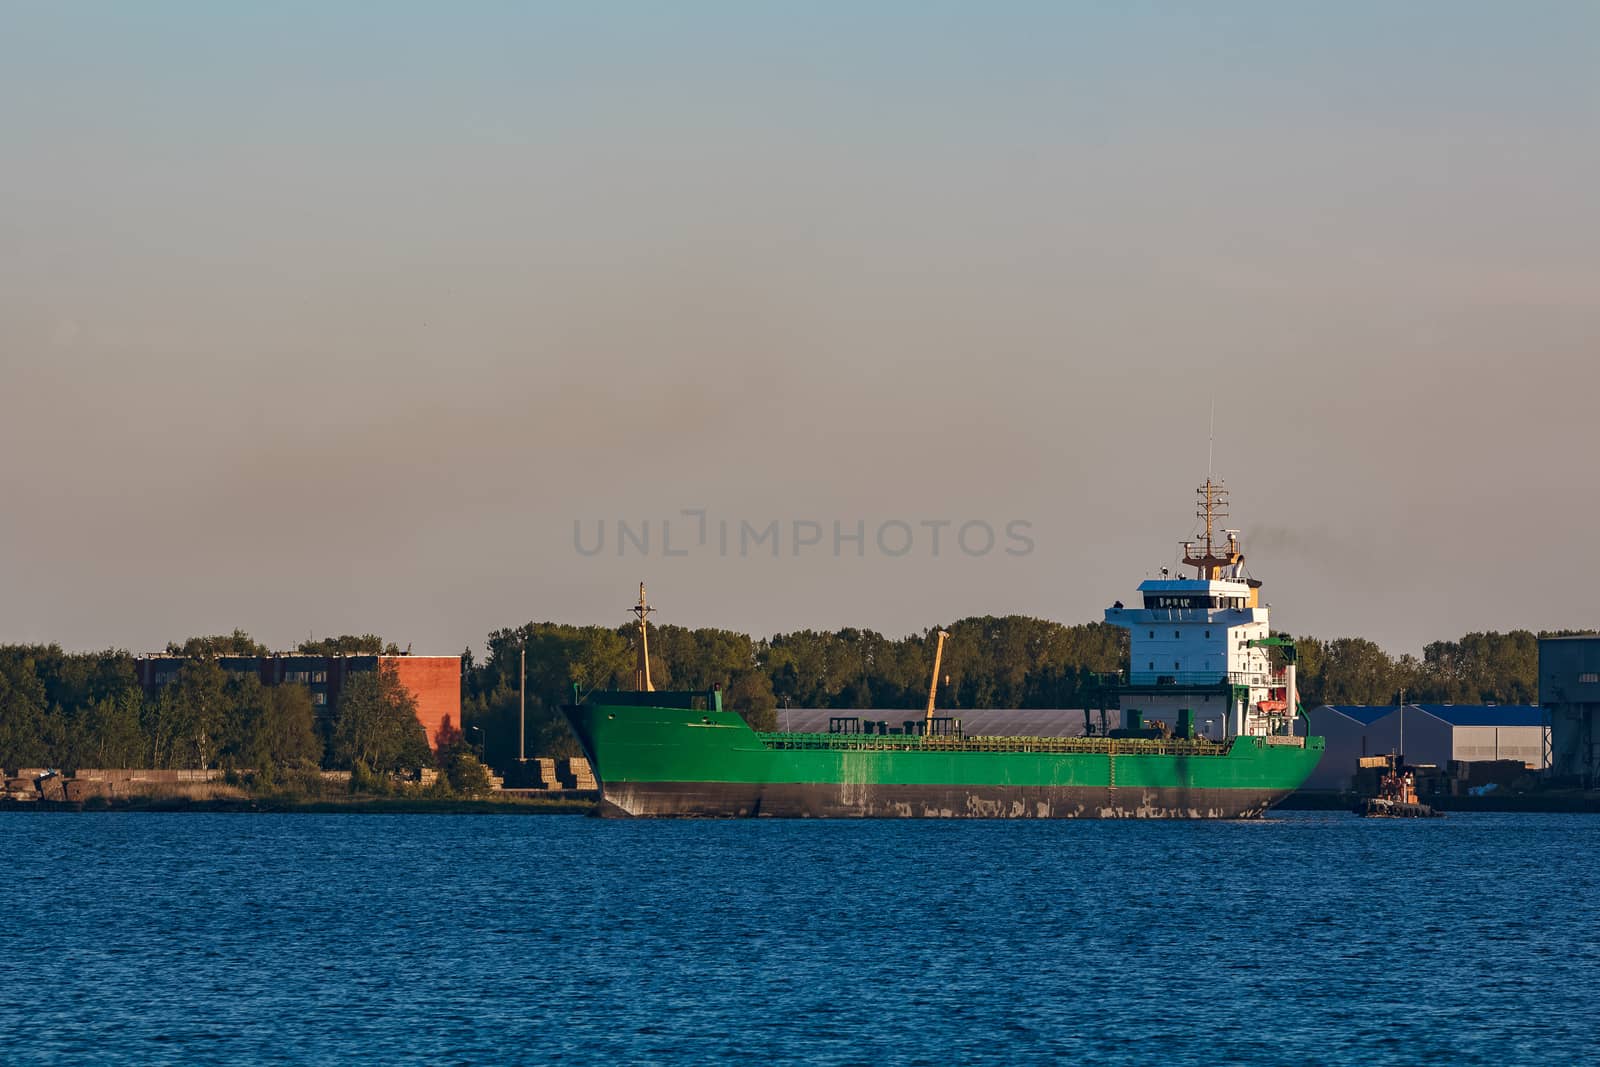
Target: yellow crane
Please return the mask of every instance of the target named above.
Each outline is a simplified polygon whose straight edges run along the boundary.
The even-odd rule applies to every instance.
[[[942,657],[942,651],[946,640],[950,636],[949,632],[941,629],[937,633],[937,641],[931,681],[926,710],[924,737],[931,735]]]

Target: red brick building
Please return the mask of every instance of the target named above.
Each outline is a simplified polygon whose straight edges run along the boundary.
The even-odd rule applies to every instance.
[[[287,683],[304,685],[311,693],[312,702],[320,720],[328,722],[336,713],[339,692],[350,675],[364,671],[391,670],[416,701],[418,718],[426,732],[430,744],[436,748],[442,727],[460,728],[461,682],[461,656],[433,656],[354,654],[329,656],[288,653],[262,657],[223,655],[216,660],[225,672],[256,674],[265,686]],[[150,691],[174,680],[187,657],[174,655],[152,655],[135,659],[140,684]]]
[[[431,745],[437,749],[440,732],[445,726],[460,730],[461,686],[461,656],[378,656],[380,670],[394,668],[400,681],[416,700],[418,718],[424,727]]]

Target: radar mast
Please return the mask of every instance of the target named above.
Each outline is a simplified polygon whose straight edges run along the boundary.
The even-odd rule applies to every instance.
[[[1221,481],[1208,476],[1205,484],[1196,490],[1199,500],[1196,515],[1203,520],[1204,530],[1203,549],[1197,553],[1195,541],[1186,541],[1181,544],[1184,550],[1183,565],[1195,567],[1199,579],[1209,581],[1221,577],[1222,568],[1235,567],[1243,561],[1243,555],[1239,548],[1236,531],[1230,530],[1223,531],[1227,536],[1223,545],[1216,544],[1217,522],[1228,517],[1228,492]]]

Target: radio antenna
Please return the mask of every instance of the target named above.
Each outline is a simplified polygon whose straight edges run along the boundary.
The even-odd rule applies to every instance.
[[[1210,417],[1210,425],[1208,441],[1208,481],[1212,478],[1213,470],[1214,440],[1215,432],[1215,397],[1214,391],[1211,398]]]

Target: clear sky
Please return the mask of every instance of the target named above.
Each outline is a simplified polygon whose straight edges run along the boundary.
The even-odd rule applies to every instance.
[[[899,635],[972,613],[1015,613],[1086,622],[1173,558],[1207,468],[1207,429],[1215,403],[1215,462],[1277,626],[1302,634],[1371,636],[1396,653],[1470,630],[1600,626],[1600,583],[1590,571],[1600,499],[1600,3],[926,3],[4,3],[0,24],[0,640],[144,650],[187,635],[243,627],[274,646],[345,631],[376,631],[419,652],[452,652],[527,619],[620,623],[642,577],[667,622],[760,632],[856,624]],[[617,539],[616,520],[652,527],[648,553]]]

